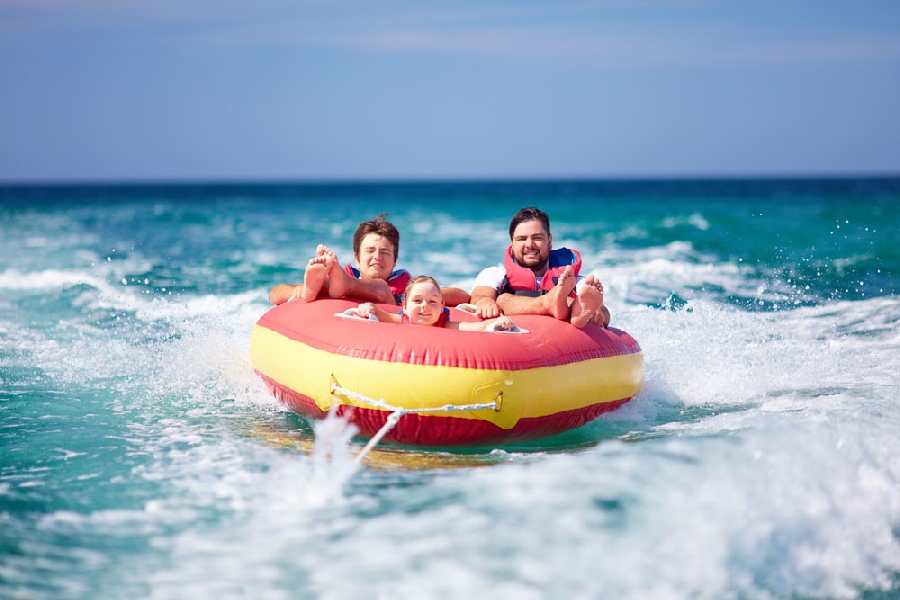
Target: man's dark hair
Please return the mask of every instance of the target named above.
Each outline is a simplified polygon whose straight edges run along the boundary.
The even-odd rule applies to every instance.
[[[372,220],[360,223],[353,237],[353,248],[354,256],[358,258],[362,241],[365,236],[369,234],[374,233],[385,238],[393,244],[394,250],[394,260],[396,261],[399,255],[399,248],[400,236],[399,232],[393,224],[385,220],[388,214],[380,214]]]
[[[510,224],[509,231],[510,239],[513,239],[514,232],[517,226],[522,223],[534,220],[539,220],[542,224],[544,230],[549,234],[550,232],[550,220],[548,215],[536,207],[526,207],[518,211],[513,217]]]

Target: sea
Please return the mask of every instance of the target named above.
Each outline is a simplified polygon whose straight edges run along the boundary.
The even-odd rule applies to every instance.
[[[586,599],[900,599],[900,177],[808,178],[573,180],[4,184],[0,188],[0,598],[7,599]],[[548,439],[508,446],[424,449],[380,443],[358,461],[365,444],[338,418],[312,423],[282,407],[268,392],[248,361],[253,324],[270,308],[266,293],[277,283],[299,283],[318,243],[327,244],[344,263],[352,259],[351,236],[358,223],[384,213],[401,231],[398,266],[470,290],[480,269],[501,263],[511,215],[527,205],[549,213],[554,246],[580,249],[585,270],[602,280],[614,327],[628,331],[642,346],[646,370],[643,389],[632,401],[580,428]]]

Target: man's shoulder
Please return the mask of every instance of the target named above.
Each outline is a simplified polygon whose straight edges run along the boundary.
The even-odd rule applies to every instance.
[[[499,266],[492,266],[484,269],[479,273],[475,280],[474,287],[490,287],[499,290],[502,286],[506,273],[504,268]]]
[[[484,274],[505,273],[505,268],[499,265],[494,266],[486,267],[478,275]]]

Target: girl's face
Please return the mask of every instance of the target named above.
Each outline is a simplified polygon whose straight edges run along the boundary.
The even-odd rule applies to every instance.
[[[412,285],[404,300],[404,311],[411,324],[430,326],[434,325],[440,317],[444,306],[439,288],[430,282],[426,281]]]

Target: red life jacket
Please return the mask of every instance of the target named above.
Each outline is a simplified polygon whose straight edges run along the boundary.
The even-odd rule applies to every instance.
[[[546,294],[558,283],[558,279],[568,265],[573,267],[573,275],[578,276],[582,264],[580,255],[577,251],[566,248],[562,248],[550,251],[548,269],[542,279],[540,287],[532,270],[518,264],[513,257],[511,245],[507,250],[504,257],[504,264],[506,275],[500,293],[510,293],[518,295],[535,296]]]
[[[387,283],[395,299],[398,303],[402,303],[402,296],[411,278],[409,272],[404,269],[394,269],[388,279]],[[358,279],[360,278],[360,271],[348,263],[344,268],[345,273]]]
[[[445,327],[449,319],[450,313],[449,309],[445,307],[442,312],[437,321],[431,326],[434,327]],[[401,312],[402,319],[401,322],[403,324],[411,324],[407,314],[405,312]]]

